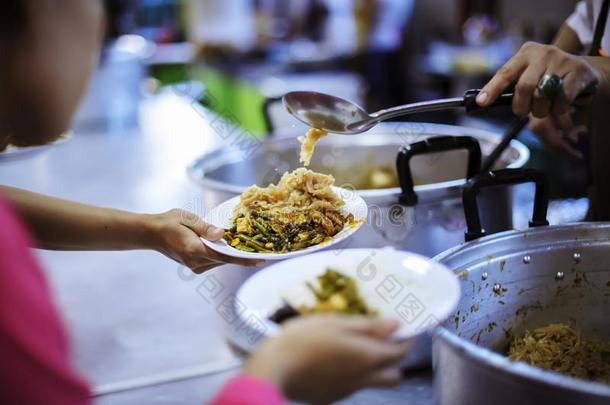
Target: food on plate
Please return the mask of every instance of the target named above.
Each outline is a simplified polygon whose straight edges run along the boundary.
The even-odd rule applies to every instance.
[[[307,286],[314,296],[316,303],[312,306],[301,305],[297,309],[289,304],[285,304],[269,318],[277,323],[281,323],[288,319],[298,316],[303,315],[325,313],[336,313],[371,316],[377,316],[379,312],[370,308],[360,294],[358,288],[356,279],[348,276],[334,269],[327,269],[324,274],[317,277],[318,285],[314,285],[308,282]]]
[[[2,152],[7,149],[8,145],[9,147],[10,142],[8,138],[4,138],[0,137],[0,152]]]
[[[309,166],[312,157],[315,149],[315,146],[319,139],[327,135],[327,132],[316,128],[311,128],[306,134],[305,136],[298,137],[298,139],[301,144],[300,156],[300,160],[305,166]]]
[[[335,179],[329,175],[320,174],[304,168],[299,168],[292,172],[284,173],[277,185],[272,184],[264,188],[252,185],[241,195],[240,202],[234,207],[232,227],[225,233],[224,238],[230,246],[247,252],[284,253],[302,249],[328,241],[347,226],[352,226],[357,223],[352,214],[345,215],[343,211],[344,201],[331,189]]]
[[[512,361],[522,361],[534,366],[564,374],[570,376],[600,382],[610,383],[610,343],[585,339],[577,328],[567,324],[557,323],[526,331],[523,337],[514,339],[510,345],[508,355]]]

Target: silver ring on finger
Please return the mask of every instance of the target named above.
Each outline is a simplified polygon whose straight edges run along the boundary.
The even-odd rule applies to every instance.
[[[554,74],[545,74],[540,81],[537,86],[537,88],[541,94],[549,100],[552,101],[560,94],[563,89],[563,78],[558,75]]]

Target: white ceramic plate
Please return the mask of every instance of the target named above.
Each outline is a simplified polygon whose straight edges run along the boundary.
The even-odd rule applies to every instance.
[[[17,147],[10,144],[5,150],[0,152],[0,162],[5,162],[19,160],[28,158],[32,157],[52,148],[63,144],[69,140],[72,136],[72,132],[68,132],[52,143],[44,145],[35,146]]]
[[[456,308],[460,295],[460,286],[453,272],[441,264],[418,254],[385,248],[381,249],[355,249],[333,250],[300,257],[274,264],[260,271],[248,279],[237,293],[236,309],[244,324],[257,325],[260,335],[271,336],[277,332],[279,326],[268,318],[286,302],[296,307],[303,304],[310,305],[315,302],[313,294],[306,288],[306,282],[317,283],[317,277],[325,272],[327,268],[332,268],[358,280],[359,291],[369,307],[377,310],[382,318],[396,319],[402,324],[394,337],[398,339],[405,339],[417,336],[432,329],[447,319]]]
[[[232,247],[223,239],[219,241],[213,242],[203,239],[202,240],[205,245],[218,252],[234,257],[263,260],[281,260],[314,252],[323,249],[341,242],[357,231],[366,220],[367,212],[367,206],[364,201],[356,192],[338,187],[332,187],[333,191],[346,202],[343,208],[344,215],[353,214],[355,221],[360,221],[352,226],[346,225],[344,229],[333,237],[332,240],[300,250],[284,253],[269,253],[247,252]],[[228,200],[216,207],[206,215],[204,217],[204,221],[222,229],[229,229],[232,225],[233,212],[234,208],[240,201],[240,195]]]

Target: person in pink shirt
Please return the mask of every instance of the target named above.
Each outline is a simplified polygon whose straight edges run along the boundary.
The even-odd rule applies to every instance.
[[[100,250],[131,249],[155,249],[184,264],[199,273],[228,261],[249,265],[256,262],[235,260],[206,250],[197,238],[220,239],[223,231],[207,225],[191,213],[175,210],[159,215],[145,215],[84,205],[2,186],[0,201],[0,404],[83,405],[91,402],[89,385],[71,365],[68,339],[44,276],[29,248]],[[0,147],[10,144],[25,146],[51,142],[67,129],[96,63],[103,25],[103,11],[100,0],[2,0],[0,6]],[[391,341],[389,337],[397,327],[396,322],[355,317],[313,316],[286,323],[278,336],[265,342],[248,360],[241,374],[229,381],[213,401],[214,405],[273,405],[285,403],[287,399],[319,404],[330,403],[363,387],[393,385],[401,380],[397,365],[409,350],[405,343]]]

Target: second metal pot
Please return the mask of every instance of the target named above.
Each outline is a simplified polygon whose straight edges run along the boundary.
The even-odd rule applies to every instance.
[[[481,238],[452,249],[434,258],[458,273],[462,288],[462,297],[452,318],[435,334],[433,346],[436,403],[444,405],[481,404],[511,405],[516,404],[554,404],[565,405],[610,403],[610,386],[572,378],[509,360],[505,355],[509,342],[527,330],[555,323],[568,323],[577,326],[587,338],[610,340],[610,324],[607,319],[610,306],[610,223],[587,223],[559,226],[546,226],[546,183],[540,173],[532,171],[507,171],[474,178],[466,188],[464,199],[469,224],[468,237],[475,238],[484,234],[477,218],[476,194],[482,187],[531,181],[537,184],[535,207],[531,225],[536,227],[523,231],[509,231]]]

